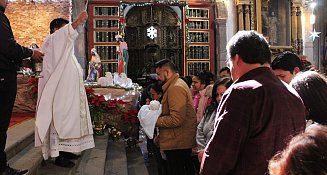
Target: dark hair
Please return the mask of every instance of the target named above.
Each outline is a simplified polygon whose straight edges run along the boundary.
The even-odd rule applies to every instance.
[[[260,64],[271,63],[271,52],[269,48],[269,46],[266,40],[263,35],[251,30],[252,31],[240,31],[238,32],[231,38],[226,47],[229,58],[233,59],[236,54],[238,54],[245,63],[251,64],[260,63]]]
[[[233,82],[231,78],[229,77],[225,77],[223,78],[222,78],[215,82],[212,89],[212,97],[211,97],[212,99],[211,104],[207,107],[206,112],[207,113],[211,115],[214,110],[216,110],[219,104],[218,103],[216,100],[217,95],[218,97],[217,91],[217,87],[222,85],[226,87],[227,90],[231,85]],[[208,116],[207,114],[206,116]]]
[[[173,71],[173,72],[177,72],[177,69],[175,65],[171,60],[167,59],[163,59],[161,60],[160,60],[155,63],[155,68],[159,68],[166,67]]]
[[[185,81],[189,88],[191,88],[192,82],[192,77],[190,76],[180,76],[181,79]]]
[[[299,74],[293,78],[290,84],[298,93],[302,99],[309,113],[308,119],[310,119],[318,123],[322,124],[327,125],[327,80],[325,76],[316,72],[312,71],[308,71]]]
[[[226,71],[230,74],[231,73],[229,68],[228,67],[224,67],[220,69],[219,73],[224,72],[222,71]]]
[[[290,71],[292,74],[294,69],[296,67],[298,67],[302,72],[303,68],[300,58],[295,54],[291,52],[287,51],[278,55],[273,61],[271,65],[272,69],[274,70],[279,69],[287,71]]]
[[[148,88],[149,92],[151,88],[157,92],[158,93],[163,93],[162,86],[161,82],[158,81],[149,85],[149,90]]]
[[[326,175],[327,173],[327,128],[326,126],[314,124],[308,127],[305,132],[294,137],[289,143],[287,147],[283,151],[276,154],[269,162],[269,173],[273,175],[321,175]]]
[[[193,76],[195,76],[199,79],[201,84],[205,84],[205,87],[211,83],[209,82],[213,80],[213,74],[211,72],[204,70],[200,72],[198,72]]]
[[[68,24],[69,22],[68,20],[61,18],[57,18],[53,20],[52,20],[50,24],[50,34],[54,33],[55,28],[59,29],[60,28],[65,24]]]

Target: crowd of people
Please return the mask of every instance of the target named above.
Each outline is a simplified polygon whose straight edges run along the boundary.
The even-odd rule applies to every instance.
[[[181,77],[174,63],[167,59],[160,60],[155,65],[158,82],[149,85],[144,95],[144,103],[138,116],[148,136],[148,150],[156,158],[159,175],[191,175],[196,174],[211,175],[238,174],[261,175],[265,174],[278,175],[295,175],[308,174],[323,175],[327,174],[327,95],[327,79],[324,75],[303,65],[300,58],[292,52],[281,53],[271,63],[272,57],[268,43],[262,35],[254,31],[240,31],[231,38],[226,47],[228,58],[225,67],[220,70],[217,78],[211,72],[204,70],[191,76]],[[7,0],[0,0],[0,157],[0,174],[8,174],[15,175],[26,174],[29,170],[18,170],[9,166],[4,152],[10,118],[16,94],[16,71],[24,58],[29,57],[38,62],[43,62],[43,78],[39,83],[35,135],[36,146],[42,147],[43,158],[56,157],[55,164],[64,167],[73,167],[74,163],[69,161],[79,156],[74,154],[94,147],[93,134],[84,86],[82,70],[73,53],[73,43],[78,34],[75,29],[88,18],[87,13],[83,11],[73,23],[61,18],[53,20],[50,25],[50,34],[45,40],[42,51],[21,46],[15,41],[8,18],[4,15]],[[121,72],[126,71],[127,59],[125,64],[120,64]],[[126,46],[120,53],[128,51]]]
[[[208,71],[204,70],[191,76],[180,76],[174,63],[167,59],[160,60],[156,64],[156,71],[158,81],[148,87],[161,85],[162,89],[160,102],[162,111],[157,117],[153,139],[149,139],[148,152],[152,152],[157,162],[159,175],[201,174],[206,175],[241,174],[258,175],[269,174],[274,175],[317,174],[322,175],[327,173],[326,147],[327,135],[326,131],[327,111],[327,81],[325,76],[312,68],[302,64],[301,59],[294,53],[286,51],[280,54],[271,63],[272,57],[268,43],[262,35],[254,31],[240,31],[231,38],[226,47],[228,55],[227,66],[221,69],[217,77]],[[144,93],[147,98],[147,104],[158,98],[151,98],[149,87]]]

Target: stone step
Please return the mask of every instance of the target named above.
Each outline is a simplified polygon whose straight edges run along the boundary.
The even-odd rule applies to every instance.
[[[9,160],[33,142],[34,144],[34,132],[35,124],[35,120],[34,118],[29,120],[24,121],[21,123],[9,128],[7,132],[7,139],[5,151],[7,156],[8,161]]]
[[[105,175],[128,175],[128,171],[127,158],[126,153],[125,144],[123,140],[120,140],[115,142],[110,139],[109,138],[108,145],[106,162]]]
[[[28,169],[29,171],[28,175],[36,175],[37,173],[37,171],[41,164],[43,159],[41,150],[40,148],[36,148],[34,147],[34,143],[32,143],[26,147],[21,151],[9,160],[8,162],[10,166],[15,168],[18,169]]]
[[[107,133],[103,136],[94,136],[95,144],[95,148],[83,151],[80,158],[72,162],[76,163],[74,167],[70,168],[59,167],[54,164],[54,159],[49,160],[45,161],[45,164],[38,169],[37,174],[38,175],[104,175],[106,163],[106,159],[108,143],[108,135]]]
[[[79,164],[75,173],[77,175],[104,175],[105,170],[107,153],[108,143],[108,133],[104,133],[106,134],[103,136],[94,136],[95,144],[95,148],[84,151]]]
[[[29,169],[29,174],[35,174],[43,159],[42,157],[41,148],[34,148],[34,137],[35,119],[30,119],[14,126],[8,129],[7,136],[7,142],[6,146],[5,151],[7,155],[8,162],[11,167],[19,169]]]

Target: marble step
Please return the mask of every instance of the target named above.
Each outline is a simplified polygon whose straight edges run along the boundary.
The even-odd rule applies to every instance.
[[[7,155],[8,162],[11,167],[18,169],[29,169],[29,175],[35,175],[39,166],[40,166],[43,159],[42,157],[41,148],[34,148],[34,136],[35,118],[27,120],[8,129],[7,136],[7,142],[6,146],[5,151]]]
[[[33,142],[34,144],[34,134],[35,122],[35,118],[24,121],[21,123],[9,128],[7,132],[7,139],[5,151],[7,156],[8,161],[9,160]]]

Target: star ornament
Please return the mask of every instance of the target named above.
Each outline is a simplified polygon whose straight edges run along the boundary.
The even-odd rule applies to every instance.
[[[157,29],[156,29],[152,26],[148,28],[147,31],[147,36],[151,38],[152,39],[156,38],[157,36]]]
[[[309,36],[311,38],[312,36],[312,39],[314,42],[315,38],[319,38],[319,34],[322,32],[316,32],[315,28],[313,32],[309,32],[312,34]]]

